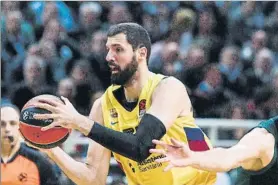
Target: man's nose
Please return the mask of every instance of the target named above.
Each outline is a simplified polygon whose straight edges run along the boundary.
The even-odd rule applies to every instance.
[[[110,51],[109,51],[106,56],[106,61],[111,62],[109,61],[114,61],[115,59],[114,54]]]
[[[8,124],[7,124],[4,129],[5,131],[5,133],[9,133],[11,129],[11,126]]]

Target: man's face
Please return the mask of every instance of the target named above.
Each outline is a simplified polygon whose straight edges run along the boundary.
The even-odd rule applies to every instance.
[[[75,93],[75,87],[74,82],[70,79],[63,79],[65,80],[61,80],[58,87],[58,94],[59,96],[63,96],[68,98],[72,98],[75,94],[74,91]]]
[[[108,52],[106,58],[107,61],[111,71],[111,83],[113,84],[120,85],[124,85],[129,82],[134,75],[138,68],[138,61],[137,61],[135,52],[133,50],[131,45],[127,42],[125,34],[121,33],[114,36],[108,38],[106,45],[107,50]]]
[[[28,63],[27,63],[24,69],[24,73],[26,82],[29,84],[36,84],[41,82],[42,80],[42,75],[43,77],[42,73],[44,72],[42,68],[39,65],[39,64],[32,62]],[[27,60],[26,62],[28,62]]]
[[[103,54],[104,57],[106,53],[105,50],[106,39],[107,41],[106,35],[102,32],[97,32],[92,35],[91,46],[91,51],[99,55]]]
[[[54,19],[53,19],[49,20],[49,21],[45,27],[43,34],[43,37],[45,40],[49,40],[54,42],[55,43],[59,40],[59,36],[61,32],[60,25],[58,21]]]
[[[19,16],[11,13],[9,14],[8,14],[6,22],[7,22],[6,24],[6,28],[8,33],[18,33],[20,29],[20,25],[22,20],[21,19]]]
[[[13,145],[18,141],[19,137],[19,114],[14,108],[10,107],[5,107],[1,108],[1,144],[8,145]]]

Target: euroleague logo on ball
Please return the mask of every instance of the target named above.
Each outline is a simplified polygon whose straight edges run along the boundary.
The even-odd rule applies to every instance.
[[[33,112],[31,111],[25,110],[22,116],[22,118],[24,121],[29,120],[35,120],[34,116],[36,113],[37,112]],[[49,124],[53,122],[53,119],[46,119],[41,121],[45,122],[43,123]]]
[[[27,110],[25,111],[24,112],[22,118],[23,116],[23,120],[25,120],[25,121],[29,119],[29,120],[33,120],[35,118],[33,117],[35,113],[33,112],[31,112]]]
[[[27,111],[25,111],[23,115],[23,120],[27,120],[29,117],[29,112]]]

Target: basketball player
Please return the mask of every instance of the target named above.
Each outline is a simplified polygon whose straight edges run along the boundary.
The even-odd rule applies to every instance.
[[[40,152],[30,148],[23,143],[20,142],[19,125],[19,110],[13,105],[8,104],[1,106],[1,184],[4,185],[58,185],[58,179],[56,176],[54,169],[52,165]]]
[[[77,129],[94,141],[89,146],[86,165],[75,161],[59,148],[55,148],[50,150],[44,150],[76,184],[105,184],[112,150],[115,158],[124,171],[130,185],[179,185],[183,184],[190,185],[209,185],[214,183],[216,179],[216,173],[200,170],[190,167],[182,169],[174,169],[166,173],[163,173],[164,164],[155,162],[155,159],[162,158],[164,155],[150,155],[149,150],[153,147],[152,140],[157,139],[169,143],[171,137],[188,144],[191,149],[197,151],[202,151],[209,150],[211,146],[210,142],[201,129],[195,125],[190,101],[184,85],[175,78],[152,73],[148,69],[147,62],[149,58],[151,50],[151,42],[147,31],[139,25],[134,23],[123,23],[111,27],[108,32],[108,37],[106,45],[107,51],[106,59],[111,70],[111,80],[113,85],[108,88],[102,97],[95,102],[90,113],[90,119],[78,113],[69,101],[63,97],[65,104],[44,100],[34,106],[50,110],[54,114],[39,114],[33,117],[37,119],[54,119],[53,123],[42,130],[45,130],[60,125],[67,128]]]
[[[150,151],[153,153],[166,155],[166,158],[158,159],[157,162],[169,162],[169,165],[165,169],[166,172],[174,167],[183,167],[192,166],[198,169],[213,171],[218,172],[228,171],[236,167],[237,178],[236,176],[236,185],[278,185],[278,162],[277,155],[278,147],[277,149],[278,136],[277,132],[278,124],[278,116],[262,122],[259,125],[246,134],[236,145],[228,149],[220,148],[215,148],[211,150],[203,152],[195,152],[190,150],[187,145],[176,140],[172,139],[172,144],[167,144],[166,142],[155,140],[153,142],[158,145],[162,146],[165,149],[151,149]]]

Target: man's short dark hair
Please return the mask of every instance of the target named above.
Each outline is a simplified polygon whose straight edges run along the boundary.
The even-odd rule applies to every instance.
[[[134,51],[139,48],[144,47],[148,48],[147,49],[147,64],[149,59],[151,51],[151,41],[148,32],[143,27],[136,23],[122,23],[115,25],[111,26],[109,30],[107,36],[109,37],[114,36],[118,34],[123,33],[126,35],[127,42],[132,45],[133,51]]]

